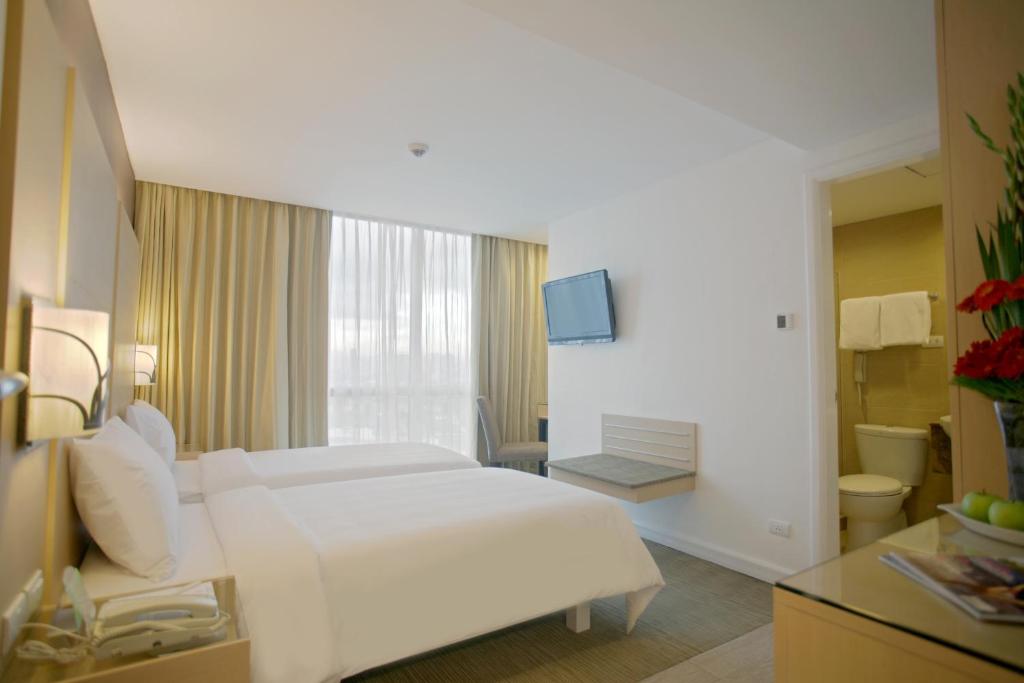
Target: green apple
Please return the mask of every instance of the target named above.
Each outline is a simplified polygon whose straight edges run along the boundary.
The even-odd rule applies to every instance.
[[[989,522],[990,505],[1001,500],[998,496],[988,494],[983,490],[970,492],[963,496],[961,504],[961,511],[967,516],[973,519],[984,522]]]
[[[988,518],[990,523],[995,526],[1022,531],[1024,531],[1024,501],[1005,501],[1001,500],[992,503],[989,509]]]

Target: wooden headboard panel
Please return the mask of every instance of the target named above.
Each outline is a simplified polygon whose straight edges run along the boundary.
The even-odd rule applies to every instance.
[[[134,342],[134,320],[138,294],[138,250],[127,216],[118,203],[118,186],[86,94],[67,63],[67,54],[45,3],[13,0],[7,3],[7,58],[3,63],[3,143],[0,150],[0,170],[12,178],[11,191],[0,198],[0,214],[10,218],[0,221],[0,242],[4,245],[6,293],[0,307],[4,312],[3,352],[5,368],[17,369],[22,355],[23,307],[32,296],[52,301],[55,305],[106,311],[112,315],[111,412],[120,412],[131,398],[135,355],[127,347]],[[86,542],[70,493],[66,439],[45,441],[26,447],[18,442],[19,401],[9,399],[0,405],[0,558],[0,609],[4,608],[38,567],[46,579],[44,600],[50,605],[60,596],[60,572],[64,565],[78,563]],[[5,125],[13,115],[18,127]]]
[[[123,417],[125,408],[131,403],[134,389],[134,363],[135,329],[139,288],[139,250],[135,233],[124,209],[118,206],[117,244],[110,247],[116,251],[116,260],[111,323],[112,357],[110,387],[110,414]],[[44,603],[50,605],[60,598],[61,587],[60,576],[65,566],[79,564],[88,542],[88,537],[77,513],[71,493],[68,465],[68,455],[71,439],[50,441],[46,556],[44,562],[44,573],[46,588]]]
[[[134,371],[137,315],[140,285],[140,260],[139,247],[134,229],[124,207],[119,204],[114,297],[111,325],[112,355],[109,416],[124,417],[125,409],[133,400],[135,375]]]

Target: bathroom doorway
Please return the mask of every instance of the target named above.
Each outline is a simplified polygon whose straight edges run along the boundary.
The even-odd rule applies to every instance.
[[[936,504],[952,501],[952,468],[948,421],[950,396],[946,347],[945,237],[942,214],[942,169],[938,156],[913,159],[886,169],[830,182],[828,187],[831,221],[833,312],[835,324],[836,448],[835,480],[840,508],[840,522],[833,528],[843,552],[908,525],[936,516]]]

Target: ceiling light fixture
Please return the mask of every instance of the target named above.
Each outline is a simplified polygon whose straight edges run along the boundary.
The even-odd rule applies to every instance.
[[[423,156],[427,153],[429,149],[429,145],[422,143],[415,142],[409,144],[408,147],[410,151],[415,157],[419,158]]]

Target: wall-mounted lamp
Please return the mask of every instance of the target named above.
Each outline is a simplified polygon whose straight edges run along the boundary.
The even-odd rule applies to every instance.
[[[13,396],[24,390],[28,383],[28,378],[24,373],[0,371],[0,401]]]
[[[156,384],[157,352],[157,345],[145,345],[137,344],[135,348],[135,386],[148,386]]]
[[[26,441],[31,441],[69,436],[100,427],[103,422],[107,398],[106,383],[109,372],[109,314],[104,312],[50,307],[34,301],[28,312],[28,352],[27,367],[31,381],[28,393],[24,436]]]

